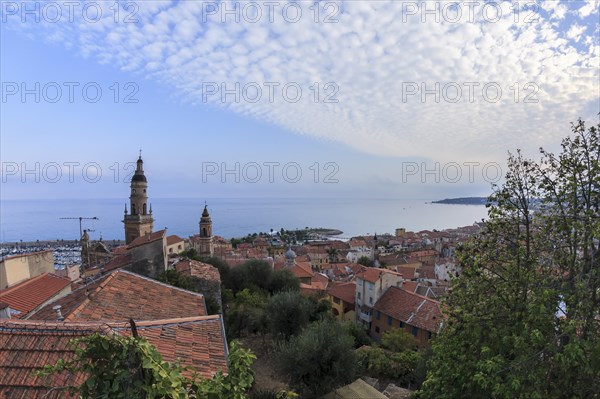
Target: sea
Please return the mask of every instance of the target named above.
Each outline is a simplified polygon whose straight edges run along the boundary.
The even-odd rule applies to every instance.
[[[228,238],[245,236],[249,234],[283,229],[326,228],[338,229],[344,232],[336,238],[345,239],[358,235],[390,233],[401,227],[413,231],[454,228],[479,222],[487,216],[487,209],[481,205],[455,205],[430,203],[435,199],[277,198],[212,198],[206,201],[213,225],[213,234]],[[27,200],[1,200],[0,205],[0,241],[4,243],[55,240],[75,240],[79,238],[79,217],[88,218],[95,217],[99,220],[82,219],[82,228],[90,230],[90,239],[118,240],[124,238],[123,217],[125,203],[124,199],[31,199]],[[198,233],[200,216],[205,204],[204,199],[184,198],[153,198],[151,202],[155,220],[154,230],[167,229],[168,234],[175,234],[185,238]]]

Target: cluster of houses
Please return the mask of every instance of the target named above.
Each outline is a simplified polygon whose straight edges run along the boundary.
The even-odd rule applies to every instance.
[[[287,269],[299,279],[301,293],[331,300],[333,315],[340,320],[357,322],[376,340],[391,328],[402,328],[416,337],[421,347],[427,346],[429,341],[444,325],[439,299],[447,292],[450,280],[460,272],[452,260],[456,246],[481,229],[480,224],[442,231],[408,232],[400,228],[392,235],[354,237],[348,241],[334,240],[309,241],[293,247],[285,245],[277,235],[263,236],[235,245],[230,241],[212,234],[212,221],[205,205],[199,224],[199,234],[183,239],[164,230],[153,231],[152,206],[148,206],[147,183],[140,156],[131,185],[130,210],[124,208],[125,245],[112,246],[100,240],[92,243],[86,231],[81,238],[81,263],[55,271],[53,250],[17,254],[0,259],[0,398],[20,399],[64,397],[62,391],[48,388],[45,381],[31,373],[61,359],[69,360],[75,355],[68,343],[70,339],[97,333],[131,336],[133,328],[154,345],[167,361],[177,360],[209,378],[219,371],[227,373],[228,349],[222,314],[208,315],[207,300],[221,308],[221,281],[218,269],[208,264],[180,256],[181,252],[192,249],[201,256],[221,258],[233,268],[251,259],[265,260],[274,270]],[[176,270],[194,283],[194,292],[157,281],[158,277],[168,270]],[[81,382],[81,375],[60,375],[51,384],[55,389]]]

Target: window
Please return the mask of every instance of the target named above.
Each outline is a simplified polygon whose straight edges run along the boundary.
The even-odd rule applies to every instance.
[[[372,290],[374,287],[374,283],[369,282],[368,285],[369,290]]]
[[[427,339],[430,340],[432,337],[432,332],[430,331],[428,331],[428,335]]]
[[[369,297],[369,302],[372,306],[373,302],[373,298],[371,297]]]
[[[412,335],[416,337],[417,336],[418,328],[414,326],[412,328]]]
[[[340,304],[340,299],[336,297],[333,298],[334,303],[339,304]]]
[[[380,332],[380,329],[377,325],[375,328],[375,332],[378,333]]]
[[[404,327],[404,322],[403,321],[399,321],[399,327],[402,328]]]
[[[357,293],[357,299],[360,300],[361,298],[361,293],[359,293],[361,292]]]
[[[379,312],[381,311],[377,311],[376,315],[376,319],[379,320],[380,320],[381,313]]]
[[[387,323],[390,327],[392,324],[392,318],[393,317],[389,316],[387,318]]]

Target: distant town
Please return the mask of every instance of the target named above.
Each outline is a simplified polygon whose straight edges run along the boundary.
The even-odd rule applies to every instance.
[[[242,237],[227,239],[213,234],[213,224],[208,205],[204,206],[198,225],[198,233],[186,238],[167,234],[166,230],[154,230],[152,208],[148,205],[148,183],[140,155],[130,188],[129,207],[123,212],[124,240],[92,240],[84,229],[80,240],[67,240],[6,243],[1,246],[0,316],[5,319],[26,320],[118,323],[129,319],[142,320],[162,326],[165,319],[182,320],[167,328],[179,331],[191,316],[198,323],[209,320],[223,332],[228,329],[223,317],[228,307],[223,302],[222,286],[227,290],[220,264],[233,271],[258,262],[275,273],[284,272],[295,280],[301,296],[327,302],[330,316],[339,321],[353,323],[374,340],[379,341],[387,331],[400,328],[413,337],[418,347],[426,348],[444,323],[439,301],[446,295],[451,279],[461,272],[453,260],[456,247],[480,231],[483,225],[475,224],[441,231],[429,230],[413,232],[400,227],[393,232],[352,237],[344,240],[335,238],[344,232],[333,228],[312,228],[259,232]],[[223,359],[228,350],[224,335],[211,340],[222,356],[203,364],[208,373],[226,369]],[[172,273],[191,282],[189,293],[180,298],[163,282],[173,280]],[[184,364],[195,364],[202,351],[196,353],[192,352],[182,359]],[[186,310],[178,305],[183,301],[192,303],[202,297],[199,305]],[[40,339],[63,328],[46,326]],[[152,341],[159,349],[169,345],[153,335]]]

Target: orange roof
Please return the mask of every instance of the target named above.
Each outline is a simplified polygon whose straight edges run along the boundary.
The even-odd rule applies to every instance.
[[[175,264],[175,269],[179,272],[191,277],[193,277],[205,280],[221,282],[219,270],[215,267],[209,264],[201,262],[195,260],[191,260],[185,259]]]
[[[122,270],[117,270],[102,278],[91,286],[80,288],[67,296],[47,305],[31,317],[31,319],[48,320],[56,320],[56,314],[51,308],[56,305],[66,306],[61,312],[65,320],[95,321],[99,320],[124,321],[130,318],[137,320],[151,320],[178,317],[190,317],[206,315],[206,309],[203,295],[171,286],[146,277]]]
[[[380,275],[387,274],[392,274],[398,276],[402,276],[398,273],[386,269],[380,268],[366,268],[366,270],[362,271],[355,276],[358,278],[369,282],[376,283],[379,279]]]
[[[34,376],[32,372],[50,364],[55,364],[59,359],[72,360],[74,353],[68,345],[70,339],[97,333],[109,335],[114,334],[127,336],[131,334],[129,323],[83,322],[43,322],[27,320],[0,320],[0,398],[20,399],[43,398],[47,399],[72,398],[66,392],[51,389],[82,383],[86,377],[82,374],[73,375],[69,373],[58,374],[51,381],[51,387],[47,387],[45,379]],[[202,376],[211,378],[217,371],[227,372],[227,348],[221,315],[171,319],[136,323],[138,333],[157,348],[164,360],[171,361],[181,359],[182,365],[194,367]]]
[[[335,285],[328,290],[328,294],[332,296],[340,299],[347,303],[354,304],[355,302],[356,282],[348,282],[344,283]]]
[[[311,265],[304,262],[297,262],[293,266],[289,268],[294,275],[299,278],[304,278],[309,277],[311,278],[315,275],[310,266]]]
[[[375,304],[373,308],[385,314],[412,326],[432,332],[437,333],[443,318],[439,302],[417,294],[392,286],[387,290]]]
[[[402,288],[407,291],[412,292],[416,292],[418,284],[418,282],[414,281],[404,281],[402,284]]]
[[[167,236],[167,245],[172,245],[179,242],[184,241],[183,239],[176,235],[169,235],[171,236]]]
[[[0,291],[0,301],[7,303],[12,310],[19,311],[14,316],[19,318],[24,316],[39,306],[50,300],[71,284],[71,280],[66,277],[58,276],[54,274],[46,273],[32,278],[7,289]]]
[[[139,237],[135,239],[128,245],[128,249],[129,249],[142,245],[150,243],[163,238],[165,236],[166,230],[162,230],[155,232]]]
[[[112,259],[101,268],[104,271],[110,271],[128,266],[132,263],[133,258],[131,253],[126,253],[117,256]]]

